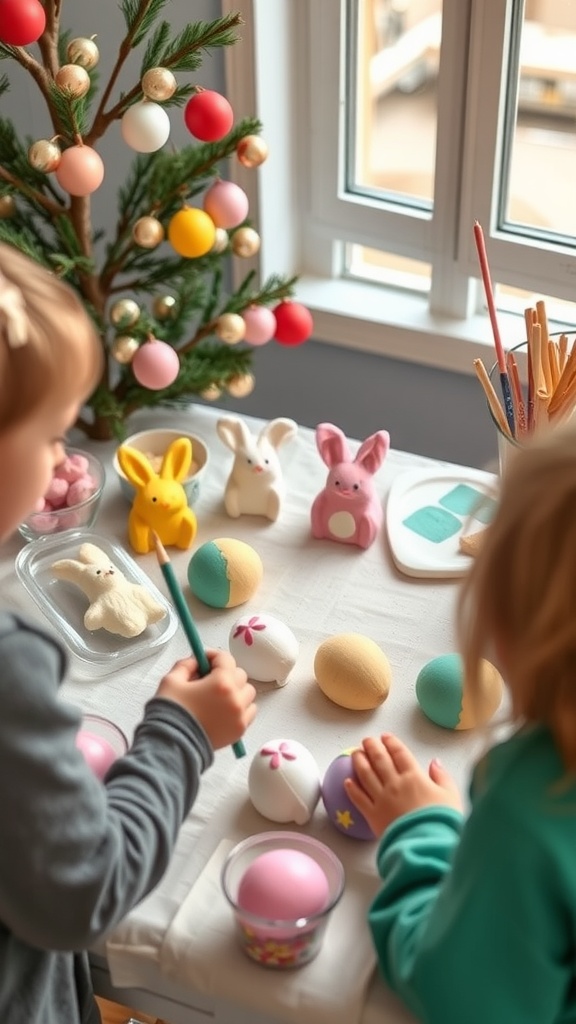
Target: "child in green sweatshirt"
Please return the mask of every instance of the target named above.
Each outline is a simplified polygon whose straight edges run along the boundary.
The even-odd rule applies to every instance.
[[[376,859],[382,886],[368,913],[381,974],[423,1024],[574,1024],[576,1020],[576,430],[570,426],[538,436],[512,459],[502,480],[497,512],[462,588],[458,610],[458,636],[471,700],[479,688],[481,658],[488,657],[498,665],[509,687],[513,732],[504,742],[494,746],[476,767],[470,786],[471,812],[465,819],[456,785],[436,760],[424,771],[401,740],[391,735],[365,739],[353,758],[357,781],[347,782],[348,795],[381,838]]]
[[[9,611],[0,613],[0,1018],[3,1024],[98,1024],[100,1017],[92,990],[86,950],[158,884],[169,863],[181,823],[191,809],[202,774],[212,763],[214,750],[238,740],[255,716],[254,688],[228,652],[208,651],[212,671],[200,679],[195,658],[183,658],[165,675],[143,713],[129,752],[109,769],[104,785],[93,776],[75,742],[81,719],[80,710],[60,700],[57,691],[66,669],[66,654],[57,640],[38,626]],[[47,489],[54,469],[64,458],[62,438],[102,373],[102,353],[99,339],[78,297],[66,284],[10,247],[0,244],[0,540],[10,535]]]

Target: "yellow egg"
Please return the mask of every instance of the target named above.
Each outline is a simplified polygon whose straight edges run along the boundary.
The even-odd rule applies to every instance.
[[[210,216],[202,210],[191,207],[186,207],[176,213],[169,222],[168,231],[168,240],[178,254],[188,258],[196,258],[204,255],[210,251],[214,244],[216,236],[216,228]]]
[[[333,636],[324,641],[317,650],[314,662],[314,673],[320,688],[327,697],[340,706],[353,710],[367,710],[375,708],[384,702],[388,695],[391,683],[391,669],[388,659],[376,643],[369,638],[360,634],[350,633]]]

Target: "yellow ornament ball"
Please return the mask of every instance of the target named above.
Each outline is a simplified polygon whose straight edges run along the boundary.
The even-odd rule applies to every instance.
[[[191,207],[186,207],[176,213],[169,222],[168,231],[168,240],[177,253],[183,257],[192,258],[201,257],[210,251],[214,244],[216,236],[216,228],[210,216],[202,210]]]
[[[256,591],[263,577],[263,565],[260,557],[253,547],[242,541],[232,538],[218,538],[201,545],[195,552],[190,560],[187,573],[189,585],[193,594],[207,605],[217,608],[231,608],[248,601]]]
[[[351,710],[373,710],[386,700],[391,686],[391,668],[387,658],[380,648],[372,639],[360,634],[349,633],[336,635],[328,638],[318,647],[314,662],[314,673],[318,684],[323,693],[336,704]]]

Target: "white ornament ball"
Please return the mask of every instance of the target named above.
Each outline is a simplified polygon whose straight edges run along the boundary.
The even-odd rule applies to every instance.
[[[307,748],[297,741],[286,739],[273,739],[263,745],[254,755],[249,769],[248,784],[250,800],[257,811],[269,820],[280,823],[294,822],[299,825],[304,825],[310,820],[321,795],[321,778],[319,768],[313,756]]]
[[[151,339],[140,346],[132,360],[132,370],[137,381],[144,387],[154,390],[160,390],[170,386],[176,379],[179,373],[180,365],[178,354],[172,346],[157,339]]]
[[[245,192],[233,182],[217,180],[208,190],[204,196],[203,207],[205,212],[209,215],[216,226],[226,229],[230,229],[238,226],[245,220],[248,214],[249,206],[248,198]]]
[[[255,346],[260,346],[265,344],[273,338],[276,331],[276,320],[273,312],[268,307],[261,305],[255,305],[247,308],[242,314],[245,324],[245,329],[244,340],[249,343]]]
[[[121,120],[121,132],[125,143],[137,152],[148,153],[159,150],[166,142],[170,133],[170,120],[165,110],[158,104],[149,100],[144,100],[133,105],[127,109]]]
[[[285,685],[298,657],[299,651],[299,643],[294,634],[286,624],[272,615],[261,613],[246,613],[233,624],[229,636],[229,649],[239,666],[245,670],[251,680],[263,682],[274,682],[279,686]]]

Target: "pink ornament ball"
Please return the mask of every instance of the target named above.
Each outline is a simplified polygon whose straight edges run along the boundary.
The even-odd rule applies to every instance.
[[[76,737],[76,746],[82,752],[88,765],[97,777],[102,780],[108,770],[117,758],[117,753],[112,745],[103,737],[93,734],[86,730],[80,729]]]
[[[266,852],[255,858],[243,874],[238,888],[237,901],[239,907],[248,913],[268,920],[291,921],[321,913],[327,906],[330,896],[329,884],[325,873],[317,862],[307,854],[293,849],[278,849]]]
[[[131,367],[137,381],[144,387],[154,390],[160,390],[168,387],[177,379],[180,368],[180,364],[178,354],[172,346],[157,339],[153,339],[142,344],[132,359]]]
[[[203,206],[205,212],[210,216],[216,227],[230,229],[238,226],[247,218],[249,203],[246,193],[233,182],[218,180],[209,188],[204,197]]]
[[[37,0],[0,0],[0,41],[6,45],[17,46],[27,46],[37,41],[44,32],[46,23],[45,9]]]
[[[311,336],[313,329],[313,319],[309,310],[302,304],[289,300],[284,300],[273,310],[277,325],[274,337],[278,343],[288,346],[296,346],[306,341]]]
[[[60,162],[55,172],[57,180],[63,190],[74,196],[87,196],[97,190],[102,183],[104,176],[104,164],[98,153],[91,147],[84,145],[75,145],[63,151]]]
[[[245,310],[242,314],[246,327],[244,341],[256,346],[261,346],[265,344],[273,338],[276,331],[276,319],[273,312],[267,307],[262,305],[255,305]]]
[[[232,128],[234,120],[233,110],[227,99],[219,93],[212,90],[201,89],[189,99],[184,110],[184,118],[186,126],[192,135],[205,142],[217,141],[224,137]]]

